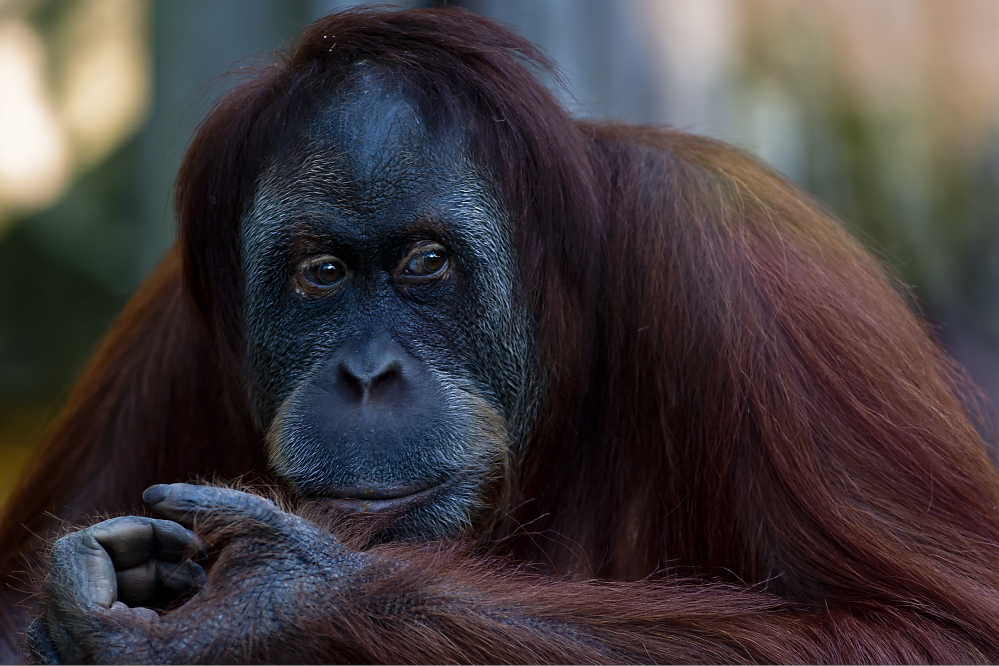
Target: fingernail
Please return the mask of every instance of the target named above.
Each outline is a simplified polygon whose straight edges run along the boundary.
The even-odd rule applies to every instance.
[[[170,486],[167,484],[158,484],[150,487],[144,491],[142,496],[144,501],[149,504],[154,505],[164,501],[168,496],[170,492]]]
[[[207,580],[207,576],[204,568],[197,564],[189,561],[189,566],[191,571],[194,584],[199,587],[204,586]]]

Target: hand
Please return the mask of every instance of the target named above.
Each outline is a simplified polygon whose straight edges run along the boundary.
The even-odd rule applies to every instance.
[[[319,580],[336,579],[363,564],[363,555],[346,550],[330,533],[258,496],[224,488],[177,484],[152,486],[143,497],[158,512],[173,520],[161,520],[131,516],[105,521],[61,538],[52,549],[50,571],[43,585],[42,612],[29,631],[29,640],[38,658],[49,663],[79,663],[91,661],[208,661],[220,644],[227,648],[217,655],[240,659],[267,649],[253,643],[271,634],[268,629],[285,625]],[[189,527],[199,531],[219,554],[208,575],[189,557],[205,553],[202,540]],[[162,615],[151,608],[166,608],[178,598],[197,590],[193,598]],[[235,649],[243,643],[246,651]]]

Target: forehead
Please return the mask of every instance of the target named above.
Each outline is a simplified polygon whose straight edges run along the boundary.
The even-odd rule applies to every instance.
[[[434,190],[481,178],[468,154],[464,133],[460,125],[440,126],[433,131],[419,109],[415,96],[407,92],[405,84],[388,73],[361,65],[328,100],[323,101],[280,147],[262,178],[261,189],[272,194],[293,189],[300,196],[318,198],[362,208],[408,198],[424,198]]]
[[[243,223],[243,250],[249,259],[294,236],[326,237],[364,250],[392,237],[441,237],[442,233],[475,257],[485,252],[509,252],[510,222],[505,214],[500,189],[468,150],[466,123],[429,123],[422,115],[415,96],[408,93],[405,85],[385,72],[361,65],[341,88],[317,106],[304,122],[290,130],[258,180],[256,192]]]

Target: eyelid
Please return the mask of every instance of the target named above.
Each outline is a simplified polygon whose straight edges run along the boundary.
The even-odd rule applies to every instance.
[[[350,280],[351,272],[345,261],[334,255],[326,253],[318,254],[303,257],[296,265],[294,276],[294,283],[295,289],[299,294],[309,297],[322,297],[339,291]],[[341,271],[341,276],[333,282],[326,283],[312,279],[310,272],[326,263],[337,265]]]
[[[394,273],[396,280],[405,283],[420,283],[444,278],[450,273],[452,262],[452,255],[444,245],[435,241],[422,241],[413,245],[403,257]],[[425,275],[412,274],[407,272],[408,267],[413,259],[435,251],[440,253],[444,259],[444,265],[436,271]]]

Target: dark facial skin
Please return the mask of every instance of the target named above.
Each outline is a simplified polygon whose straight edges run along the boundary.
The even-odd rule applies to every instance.
[[[495,188],[467,152],[461,134],[443,129],[433,135],[400,85],[361,64],[344,89],[266,167],[244,226],[245,303],[248,365],[251,377],[251,401],[266,436],[273,468],[306,500],[321,501],[346,511],[406,511],[393,528],[395,535],[437,538],[466,530],[480,522],[478,506],[495,504],[513,445],[525,425],[517,419],[529,411],[530,321],[516,288],[517,270],[511,234]]]
[[[488,528],[490,516],[482,507],[501,506],[505,478],[523,433],[532,426],[542,381],[531,361],[532,322],[519,283],[512,235],[495,187],[468,153],[460,133],[431,132],[399,85],[361,65],[350,83],[298,131],[263,171],[243,228],[244,301],[249,401],[266,438],[273,467],[303,502],[345,513],[379,512],[390,521],[379,537],[436,539]],[[144,499],[167,520],[131,516],[106,521],[61,538],[52,552],[40,616],[28,633],[36,659],[52,663],[82,662],[89,659],[195,663],[225,656],[228,643],[281,627],[280,617],[299,617],[301,606],[330,605],[339,584],[370,565],[365,554],[347,549],[329,532],[256,496],[221,488],[179,484],[149,488]],[[194,528],[240,536],[222,548],[208,574],[189,559],[203,548]],[[196,595],[179,609],[162,617],[148,607],[162,608],[191,593]],[[224,618],[214,610],[215,599],[233,614]],[[231,619],[250,617],[253,631]],[[385,575],[362,574],[361,581]]]

